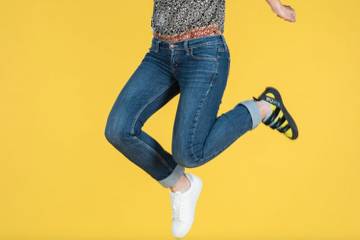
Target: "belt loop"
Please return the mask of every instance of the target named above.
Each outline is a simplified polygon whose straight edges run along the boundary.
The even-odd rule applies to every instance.
[[[184,42],[184,46],[186,51],[186,55],[190,55],[189,51],[189,47],[188,40],[185,40]]]
[[[221,36],[225,50],[226,51],[228,51],[228,47],[224,36],[222,33]]]
[[[159,51],[160,40],[158,39],[156,39],[155,46],[155,52],[158,53]]]

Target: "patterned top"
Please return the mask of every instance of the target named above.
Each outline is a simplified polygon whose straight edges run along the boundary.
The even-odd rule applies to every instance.
[[[219,32],[224,33],[225,0],[154,0],[153,14],[151,21],[151,26],[154,33],[165,35],[176,35],[198,28],[214,25],[219,29]]]

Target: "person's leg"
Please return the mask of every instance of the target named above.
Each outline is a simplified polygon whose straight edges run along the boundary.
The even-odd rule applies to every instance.
[[[176,80],[172,76],[171,70],[168,61],[168,57],[164,54],[159,52],[159,48],[153,42],[150,52],[146,54],[143,60],[122,89],[113,105],[106,124],[105,133],[106,139],[120,152],[165,187],[172,187],[184,174],[184,167],[177,164],[169,153],[154,139],[142,130],[142,126],[150,116],[163,106],[171,99],[179,93],[179,87]]]
[[[262,119],[262,112],[258,103],[251,99],[246,100],[239,103],[232,109],[218,116],[217,115],[228,77],[230,62],[230,56],[226,43],[220,47],[202,47],[194,48],[190,57],[183,62],[177,76],[179,83],[181,92],[173,132],[172,151],[174,159],[181,165],[191,168],[199,166],[207,162],[223,151],[237,139],[248,131],[257,127]]]

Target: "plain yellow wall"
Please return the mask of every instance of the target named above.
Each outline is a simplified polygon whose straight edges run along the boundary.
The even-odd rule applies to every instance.
[[[102,1],[68,0],[0,0],[0,132],[0,236],[0,240],[21,239],[170,239],[171,214],[169,192],[129,161],[107,142],[104,136],[105,120],[119,91],[139,64],[150,45],[151,37],[150,21],[153,1],[106,0]],[[360,20],[358,14],[360,0],[346,0],[288,1],[297,11],[297,22],[293,24],[283,21],[274,15],[264,1],[226,0],[225,34],[230,49],[231,59],[230,73],[220,112],[227,111],[240,101],[258,95],[268,84],[277,87],[282,93],[287,106],[297,121],[300,133],[298,140],[292,141],[262,125],[240,138],[220,155],[205,165],[190,170],[203,178],[204,188],[198,205],[196,221],[187,239],[302,240],[324,239],[349,240],[360,239],[360,175],[359,139],[360,105]],[[148,120],[143,128],[170,151],[171,131],[178,99],[178,95]]]

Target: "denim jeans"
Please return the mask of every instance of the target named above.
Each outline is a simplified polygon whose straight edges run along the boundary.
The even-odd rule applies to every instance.
[[[139,65],[127,81],[114,102],[106,123],[105,132],[105,137],[118,151],[165,187],[172,187],[183,173],[185,168],[191,168],[200,166],[211,160],[233,143],[237,139],[249,130],[254,129],[261,121],[260,113],[254,101],[250,98],[237,104],[230,110],[218,116],[218,111],[227,81],[230,64],[230,55],[228,46],[223,35],[213,35],[171,43],[152,37],[151,46]],[[173,129],[171,154],[162,147],[158,142],[141,128],[149,117],[162,107],[177,94],[180,94]]]

